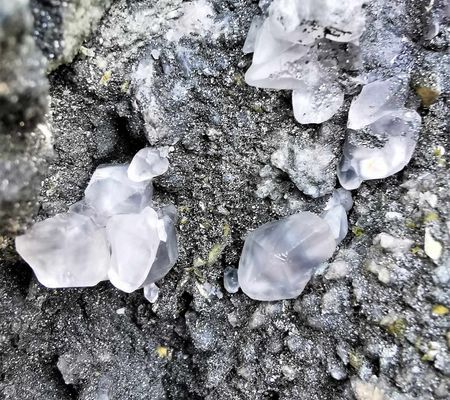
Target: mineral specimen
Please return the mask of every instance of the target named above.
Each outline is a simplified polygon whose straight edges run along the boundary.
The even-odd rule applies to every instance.
[[[274,0],[268,8],[267,16],[263,21],[256,17],[250,28],[247,41],[244,46],[244,52],[254,52],[252,65],[247,72],[245,77],[248,84],[257,87],[294,90],[293,95],[294,115],[298,122],[305,124],[324,122],[333,116],[343,103],[344,94],[337,80],[341,67],[350,68],[353,46],[339,47],[339,42],[356,44],[364,28],[365,18],[362,10],[363,0],[327,1]],[[340,54],[345,63],[341,66],[337,60],[336,53]]]
[[[131,292],[143,287],[149,292],[155,282],[163,277],[174,265],[178,256],[176,234],[174,226],[176,211],[172,205],[156,211],[151,205],[152,189],[151,179],[167,170],[168,162],[156,149],[142,149],[135,157],[130,165],[100,166],[94,173],[85,192],[85,198],[71,206],[68,213],[59,215],[37,223],[25,234],[16,238],[16,248],[18,252],[33,269],[39,281],[45,286],[54,288],[61,287],[92,286],[103,280],[109,279],[118,288],[126,292]]]
[[[165,173],[169,166],[169,162],[162,150],[150,148],[144,148],[137,153],[132,160],[128,169],[128,178],[135,182],[147,181]]]
[[[309,212],[301,212],[281,220],[265,224],[249,234],[245,242],[240,260],[238,272],[239,283],[244,293],[255,300],[268,301],[293,298],[297,297],[303,290],[312,275],[314,269],[317,265],[331,257],[336,247],[336,243],[332,231],[326,222],[318,216]]]
[[[228,267],[227,267],[224,272],[224,286],[227,292],[232,293],[236,293],[239,289],[238,272],[236,268]]]
[[[328,202],[322,218],[310,212],[301,212],[278,221],[267,223],[250,233],[246,239],[240,260],[238,272],[238,281],[243,291],[250,297],[256,300],[267,301],[295,298],[301,293],[318,265],[331,257],[337,245],[346,236],[348,229],[347,216],[346,212],[352,207],[351,193],[343,189],[337,189]],[[229,278],[227,270],[224,275],[225,287]]]
[[[381,81],[375,81],[366,85],[358,96],[353,100],[349,112],[347,127],[357,133],[364,134],[384,142],[383,147],[370,147],[355,143],[348,137],[344,145],[343,154],[338,170],[338,177],[342,186],[348,190],[357,189],[364,180],[385,178],[401,170],[409,163],[415,148],[417,137],[421,124],[421,117],[416,111],[405,107],[407,91],[407,79],[403,76]]]

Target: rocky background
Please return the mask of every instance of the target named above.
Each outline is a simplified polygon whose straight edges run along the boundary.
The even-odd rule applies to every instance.
[[[236,266],[246,233],[264,222],[302,210],[320,212],[336,183],[335,171],[344,137],[350,94],[342,111],[321,126],[301,126],[294,121],[288,92],[255,89],[246,85],[242,76],[252,60],[241,51],[251,19],[260,11],[256,2],[242,0],[64,0],[0,0],[0,399],[30,399],[253,399],[446,399],[450,397],[450,204],[448,156],[450,149],[449,124],[449,24],[441,15],[445,1],[375,0],[367,3],[367,37],[378,23],[390,27],[415,50],[412,85],[416,92],[424,127],[412,161],[404,171],[385,180],[366,182],[354,194],[355,205],[350,213],[351,231],[332,259],[321,267],[299,299],[269,303],[254,302],[240,292],[231,295],[223,290],[222,276],[226,266]],[[156,196],[161,204],[172,202],[178,206],[179,262],[161,283],[160,297],[154,305],[147,302],[141,292],[126,294],[105,283],[86,289],[46,290],[14,251],[13,238],[31,223],[63,211],[80,198],[92,172],[99,164],[130,161],[136,151],[148,144],[171,146],[169,173],[156,180]],[[425,31],[437,18],[439,32],[429,41]],[[389,42],[382,48],[365,49],[376,55],[387,55]],[[442,253],[431,259],[429,246]]]

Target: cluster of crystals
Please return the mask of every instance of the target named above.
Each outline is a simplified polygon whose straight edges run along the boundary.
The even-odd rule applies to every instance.
[[[310,212],[301,212],[280,220],[267,223],[250,233],[246,239],[240,260],[238,272],[238,280],[243,292],[253,299],[263,301],[270,301],[295,298],[302,292],[318,265],[331,257],[335,250],[337,245],[346,236],[348,227],[346,212],[352,207],[351,193],[343,189],[339,189],[334,192],[327,205],[322,217]]]
[[[157,210],[152,207],[152,179],[166,172],[169,164],[165,154],[158,149],[144,148],[137,153],[130,164],[100,166],[94,173],[85,191],[84,199],[72,205],[67,213],[61,214],[37,223],[25,234],[16,238],[16,249],[25,261],[31,266],[42,285],[53,288],[94,286],[101,281],[109,279],[117,288],[126,292],[131,292],[143,287],[148,300],[155,300],[155,282],[161,279],[174,265],[178,255],[175,225],[176,209],[170,206]]]
[[[248,84],[256,87],[294,90],[292,96],[294,115],[298,122],[305,124],[312,123],[321,123],[332,117],[343,104],[344,94],[337,80],[343,68],[351,68],[353,51],[364,28],[365,18],[362,9],[364,0],[273,0],[267,10],[267,18],[256,17],[252,23],[243,49],[245,53],[254,53],[252,64],[246,73],[245,78]]]
[[[352,190],[358,188],[363,180],[379,179],[387,177],[403,169],[409,162],[414,151],[421,124],[421,117],[416,111],[405,107],[408,85],[406,77],[401,76],[382,81],[375,81],[364,86],[360,94],[352,101],[348,116],[348,124],[349,134],[344,145],[342,158],[338,168],[338,177],[341,184],[345,189]],[[371,147],[358,143],[359,136],[370,137],[383,143],[381,147]]]

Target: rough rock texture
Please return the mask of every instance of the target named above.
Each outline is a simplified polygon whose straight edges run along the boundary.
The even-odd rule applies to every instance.
[[[0,397],[7,399],[330,399],[436,399],[449,397],[450,358],[449,349],[450,222],[448,94],[448,19],[439,14],[438,34],[426,36],[436,11],[427,12],[430,1],[372,1],[367,8],[368,37],[375,23],[399,30],[406,44],[414,48],[416,62],[412,82],[422,102],[423,127],[412,161],[403,171],[382,181],[365,182],[353,193],[354,207],[349,214],[350,232],[328,264],[322,266],[298,299],[271,303],[254,302],[242,293],[225,293],[222,282],[224,268],[237,265],[245,234],[265,222],[302,210],[321,213],[328,196],[313,199],[301,193],[291,179],[273,163],[271,156],[286,142],[296,144],[296,138],[311,137],[303,146],[314,147],[316,135],[327,126],[305,127],[294,122],[288,93],[257,89],[244,85],[243,75],[252,60],[240,52],[253,16],[258,13],[256,2],[217,0],[186,3],[176,0],[115,0],[74,60],[49,74],[55,156],[42,187],[39,219],[67,210],[68,205],[80,199],[93,170],[103,162],[126,162],[147,143],[173,146],[167,175],[154,180],[159,204],[175,203],[179,211],[180,261],[161,282],[158,300],[151,305],[141,293],[124,294],[107,283],[88,289],[49,290],[39,285],[24,262],[2,261],[0,271]],[[317,159],[323,154],[320,145],[327,142],[335,163],[341,153],[341,136],[351,98],[346,98],[342,113],[332,118],[329,140],[319,141]],[[441,256],[433,261],[425,252],[425,229],[442,247]],[[392,241],[379,240],[381,233],[414,242],[408,250],[401,240],[402,251],[392,251]],[[315,183],[323,194],[331,192],[335,176],[328,175]],[[373,68],[384,63],[390,54],[366,47],[373,56]],[[58,2],[45,2],[44,10],[58,11]],[[1,146],[0,158],[11,153]],[[43,37],[44,28],[37,26],[37,36]],[[434,7],[441,7],[444,2],[434,1]],[[386,30],[386,43],[392,43]]]
[[[50,153],[51,135],[44,119],[48,104],[48,83],[44,73],[44,64],[42,55],[36,46],[32,37],[32,17],[27,0],[0,2],[0,249],[6,247],[7,239],[1,235],[14,234],[21,230],[25,222],[30,222],[29,217],[37,208],[36,200],[45,166],[45,159]]]
[[[38,45],[48,60],[48,67],[51,71],[64,63],[71,62],[80,49],[80,46],[83,42],[94,30],[107,9],[111,6],[112,0],[30,0],[32,13],[33,13],[35,30],[34,35]]]

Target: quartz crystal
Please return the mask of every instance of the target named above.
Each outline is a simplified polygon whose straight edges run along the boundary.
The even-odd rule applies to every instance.
[[[16,238],[16,250],[34,270],[39,281],[47,287],[67,287],[92,286],[103,280],[109,279],[119,289],[128,292],[144,287],[145,296],[150,299],[155,298],[155,282],[165,276],[175,263],[178,256],[176,233],[175,228],[176,210],[174,206],[168,206],[158,210],[152,207],[152,178],[166,171],[168,166],[167,159],[161,150],[147,148],[138,152],[130,165],[100,166],[94,173],[85,191],[85,198],[69,207],[69,212],[37,223],[26,234]]]
[[[328,224],[318,216],[309,212],[300,212],[284,219],[265,224],[249,234],[245,242],[240,260],[238,272],[239,283],[243,291],[250,297],[256,300],[268,301],[293,298],[297,297],[303,290],[310,278],[315,268],[322,262],[330,258],[336,247],[334,236]]]
[[[227,267],[224,272],[224,286],[226,291],[230,293],[236,293],[239,289],[238,272],[237,268]]]
[[[157,176],[164,174],[167,170],[169,166],[169,162],[165,155],[163,149],[143,148],[135,155],[130,164],[127,171],[128,177],[131,181],[138,182],[147,181],[152,179]]]
[[[403,75],[383,81],[375,81],[365,86],[357,97],[353,100],[349,111],[348,128],[378,139],[385,142],[382,147],[370,147],[351,142],[349,138],[345,142],[341,161],[338,168],[338,177],[342,186],[348,190],[357,189],[364,180],[385,178],[403,169],[409,162],[414,151],[418,134],[421,124],[421,118],[416,111],[404,107],[407,93],[407,80]]]
[[[96,226],[90,217],[73,213],[59,214],[53,217],[37,223],[25,234],[16,238],[16,250],[33,269],[39,281],[44,285],[51,288],[93,286],[106,279],[110,260],[110,253],[103,229]]]
[[[365,20],[363,9],[363,0],[343,0],[338,2],[331,0],[273,0],[268,8],[265,18],[256,17],[251,24],[247,39],[244,45],[244,52],[254,52],[252,65],[246,73],[245,79],[248,84],[256,87],[294,90],[293,98],[294,115],[299,123],[321,123],[332,117],[342,105],[344,94],[338,83],[338,77],[341,69],[351,67],[352,51],[356,46],[339,47],[338,43],[351,43],[356,44],[364,28]]]

